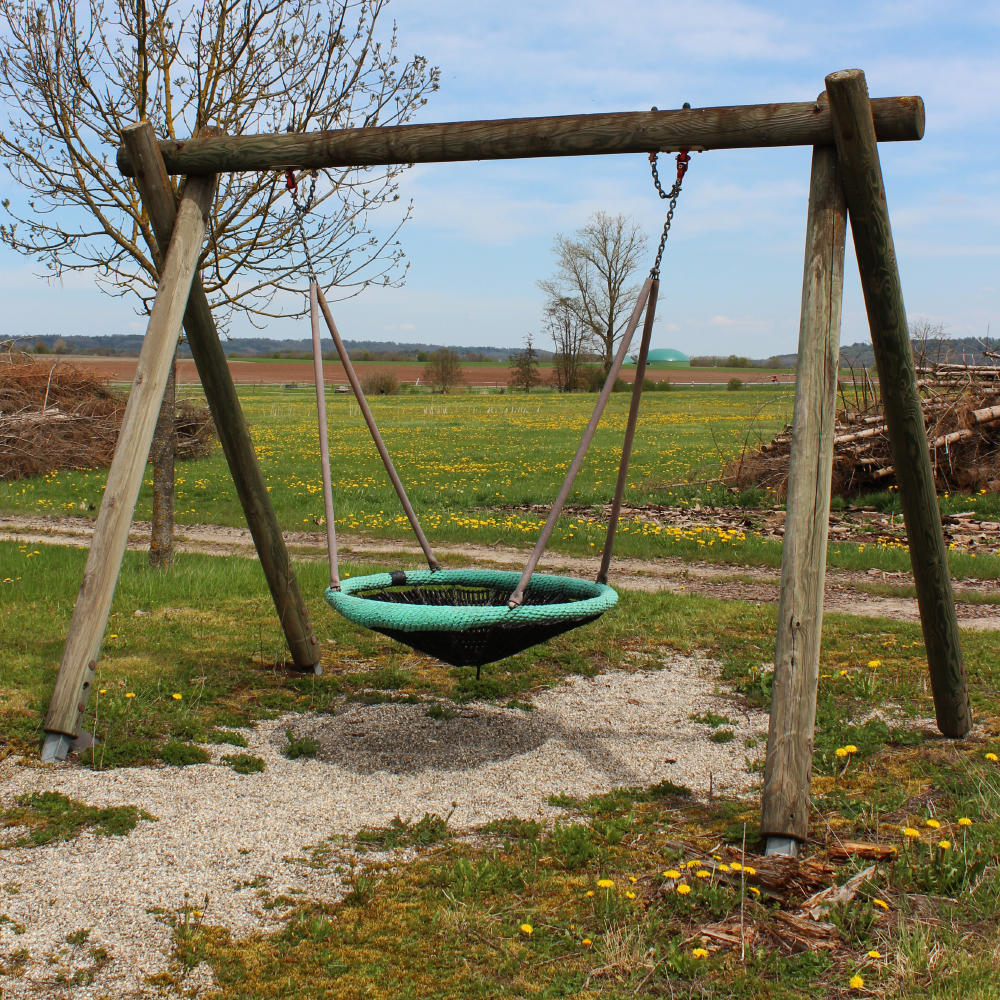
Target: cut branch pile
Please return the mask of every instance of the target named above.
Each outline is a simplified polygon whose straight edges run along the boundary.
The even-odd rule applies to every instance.
[[[917,368],[923,415],[937,487],[941,491],[984,488],[1000,493],[1000,367],[985,365],[939,364]],[[896,481],[880,393],[865,371],[863,378],[840,384],[842,408],[838,408],[835,427],[832,493],[846,497],[873,490],[883,490]],[[727,469],[727,477],[741,488],[753,486],[768,487],[783,495],[787,486],[792,428],[790,423],[770,441],[746,452]]]
[[[128,398],[108,382],[67,364],[45,365],[20,352],[8,351],[0,355],[0,481],[17,480],[62,469],[89,469],[107,467],[111,462]],[[182,459],[207,456],[215,430],[208,408],[183,400],[178,403],[175,424],[177,457]]]

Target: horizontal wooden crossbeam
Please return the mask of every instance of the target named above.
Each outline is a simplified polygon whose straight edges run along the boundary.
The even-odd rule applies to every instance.
[[[265,171],[440,162],[698,150],[834,144],[833,126],[828,104],[824,101],[778,104],[394,126],[287,134],[205,137],[159,143],[168,173],[194,175],[241,171]],[[872,99],[871,106],[878,142],[920,140],[924,131],[924,103],[919,96]],[[132,164],[123,148],[118,151],[117,164],[123,176],[132,176]]]

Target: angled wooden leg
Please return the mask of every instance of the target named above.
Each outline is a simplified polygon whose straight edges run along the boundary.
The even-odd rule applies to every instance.
[[[180,333],[188,296],[199,260],[216,183],[215,176],[189,178],[184,186],[173,235],[167,250],[158,288],[100,508],[81,585],[68,632],[58,676],[45,724],[46,737],[42,760],[64,759],[70,739],[77,735],[86,706],[137,499],[170,368]]]
[[[846,228],[846,204],[839,175],[836,147],[814,147],[812,162],[791,449],[774,674],[761,815],[761,836],[767,839],[767,853],[795,854],[808,833],[811,770],[820,651],[832,467]]]
[[[892,456],[905,523],[938,726],[943,735],[957,739],[967,734],[973,725],[947,553],[913,360],[907,319],[889,219],[869,97],[863,71],[847,70],[829,75],[826,81],[842,176],[866,306]]]
[[[319,648],[266,485],[200,277],[195,274],[184,318],[184,327],[224,453],[296,668],[302,672],[321,673]],[[177,208],[152,126],[144,122],[123,131],[123,137],[135,167],[136,181],[160,248],[171,239]]]

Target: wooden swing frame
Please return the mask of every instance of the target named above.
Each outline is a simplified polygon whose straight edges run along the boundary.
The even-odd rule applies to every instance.
[[[215,134],[182,141],[158,142],[148,122],[125,129],[117,162],[123,175],[134,177],[157,241],[160,279],[45,723],[44,761],[64,760],[82,723],[173,352],[183,326],[296,669],[320,673],[320,652],[254,449],[197,268],[218,173],[478,160],[813,145],[792,438],[773,687],[760,828],[770,853],[794,854],[808,835],[811,764],[820,650],[836,399],[846,225],[850,217],[910,550],[938,725],[945,737],[962,738],[972,726],[956,613],[876,142],[920,140],[924,130],[924,106],[919,96],[870,100],[863,71],[847,70],[826,76],[826,89],[815,102],[369,128],[313,133],[231,137]],[[170,185],[170,174],[186,176],[177,199]]]

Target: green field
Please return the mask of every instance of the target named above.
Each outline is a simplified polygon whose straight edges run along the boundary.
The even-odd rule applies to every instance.
[[[536,534],[539,519],[504,511],[504,507],[552,502],[597,398],[590,394],[563,395],[548,393],[439,396],[409,395],[372,400],[372,409],[410,497],[431,540],[521,541]],[[764,388],[735,393],[710,390],[653,394],[645,399],[631,466],[628,499],[633,502],[684,502],[697,496],[709,501],[720,487],[665,489],[663,485],[717,478],[721,463],[738,455],[752,414],[765,404],[762,430],[768,437],[790,414],[791,394]],[[322,521],[323,508],[314,397],[311,389],[242,389],[240,393],[279,521],[286,530],[315,529]],[[346,396],[329,394],[328,412],[335,509],[340,529],[393,537],[408,534],[407,524],[355,402]],[[56,515],[95,513],[107,478],[106,471],[62,471],[36,480],[0,484],[0,510]],[[216,445],[210,458],[177,465],[176,520],[181,523],[245,524],[221,450]],[[598,504],[612,499],[629,400],[625,394],[613,394],[569,503]],[[579,533],[569,518],[557,538],[582,552],[602,534],[597,526]],[[152,502],[152,477],[149,469],[136,510],[136,519],[149,519]],[[650,543],[648,527],[641,531],[644,551]],[[622,527],[623,544],[634,529]]]
[[[595,403],[595,395],[536,392],[528,394],[403,395],[372,400],[373,412],[430,541],[531,546],[545,518],[514,509],[553,501]],[[708,388],[654,393],[644,396],[625,502],[634,504],[774,506],[779,498],[754,490],[738,495],[713,480],[747,443],[768,439],[791,418],[792,394],[789,387],[755,386],[736,392]],[[322,530],[323,511],[313,390],[243,387],[239,390],[279,520],[284,530]],[[335,512],[341,533],[391,538],[411,538],[409,528],[352,396],[327,395]],[[780,566],[781,546],[746,532],[705,527],[683,530],[627,519],[620,526],[615,548],[618,555],[651,558],[667,555],[751,565]],[[28,514],[97,516],[107,471],[63,471],[26,481],[0,483],[0,511]],[[176,519],[179,524],[245,525],[221,449],[216,444],[210,458],[177,464]],[[569,503],[589,507],[612,499],[629,399],[628,393],[613,394]],[[577,512],[561,519],[551,543],[552,550],[579,555],[600,552],[606,528],[594,514]],[[894,572],[910,568],[906,550],[839,543],[830,547],[828,565],[852,569],[875,567]],[[1000,559],[954,552],[951,569],[957,577],[1000,578]],[[996,519],[1000,503],[996,496],[941,497],[942,510],[974,509]],[[152,507],[152,472],[148,469],[134,517],[148,521]]]

